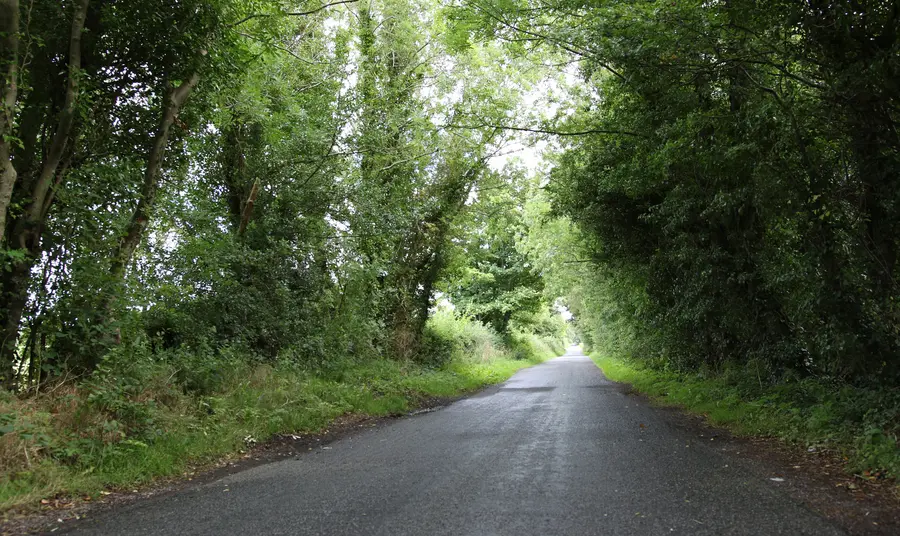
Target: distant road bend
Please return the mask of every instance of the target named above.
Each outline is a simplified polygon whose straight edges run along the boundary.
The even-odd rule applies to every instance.
[[[590,360],[574,347],[564,356],[522,371],[505,383],[438,411],[403,419],[333,443],[311,453],[249,469],[208,484],[132,504],[75,524],[72,533],[120,535],[485,535],[654,535],[685,534],[824,535],[843,534],[837,527],[793,500],[772,480],[675,421],[670,413],[651,407],[605,378]]]

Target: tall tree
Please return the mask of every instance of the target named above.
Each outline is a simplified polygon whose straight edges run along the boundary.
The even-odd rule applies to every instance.
[[[17,0],[4,0],[0,5],[0,60],[2,64],[3,79],[0,91],[0,245],[5,241],[6,215],[17,176],[17,172],[11,160],[13,143],[15,139],[14,125],[19,79],[19,4]]]

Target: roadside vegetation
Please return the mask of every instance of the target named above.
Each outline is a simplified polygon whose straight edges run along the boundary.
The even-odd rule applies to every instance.
[[[564,49],[577,61],[584,84],[560,119],[543,127],[561,133],[545,188],[530,198],[528,243],[548,288],[571,309],[585,347],[605,358],[611,373],[644,389],[747,430],[817,444],[831,444],[852,454],[856,466],[899,478],[900,392],[900,107],[900,12],[897,2],[611,1],[588,6],[563,0],[504,7],[492,2],[473,2],[468,21],[488,26],[490,35],[512,41],[528,34],[530,44]]]
[[[564,353],[563,332],[553,337],[524,333],[513,334],[514,343],[507,343],[495,332],[477,321],[448,312],[441,313],[429,325],[434,353],[428,354],[441,360],[430,365],[413,360],[345,358],[332,361],[327,369],[308,370],[289,358],[259,365],[239,355],[193,355],[167,360],[147,354],[125,365],[112,359],[85,382],[58,381],[33,397],[21,398],[8,393],[0,396],[0,415],[11,416],[4,422],[7,433],[0,440],[0,511],[17,506],[34,507],[55,496],[97,498],[100,491],[131,488],[161,477],[181,477],[240,454],[276,435],[315,433],[327,428],[336,418],[349,415],[372,417],[402,415],[435,398],[455,397],[504,380],[520,369]],[[188,359],[195,360],[188,377],[174,365]]]
[[[900,419],[900,392],[859,387],[813,378],[795,378],[775,383],[762,381],[756,374],[756,362],[740,367],[732,363],[723,371],[672,372],[649,367],[641,360],[629,360],[596,354],[592,357],[609,379],[630,384],[635,389],[666,405],[675,406],[706,416],[712,424],[724,426],[742,436],[774,437],[813,451],[830,451],[848,459],[848,470],[867,478],[879,479],[900,474],[900,452],[894,439]]]

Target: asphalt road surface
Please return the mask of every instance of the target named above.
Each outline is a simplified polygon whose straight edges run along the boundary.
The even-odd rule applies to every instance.
[[[606,379],[589,359],[573,348],[567,355],[520,372],[505,383],[437,411],[408,418],[346,438],[305,455],[259,466],[200,486],[121,507],[76,524],[74,533],[120,535],[400,535],[654,535],[687,534],[824,535],[843,534],[836,526],[791,499],[782,486],[763,471],[722,450],[664,410],[653,408]]]

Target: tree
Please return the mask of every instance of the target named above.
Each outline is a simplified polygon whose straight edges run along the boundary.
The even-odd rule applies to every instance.
[[[475,317],[501,334],[509,334],[513,319],[528,321],[528,317],[546,307],[543,294],[543,278],[528,253],[521,250],[520,244],[527,232],[524,219],[522,200],[528,195],[529,189],[522,170],[509,166],[501,173],[495,174],[490,182],[477,192],[479,199],[472,217],[462,265],[457,270],[457,275],[447,283],[447,291],[453,304],[464,313]]]
[[[566,1],[515,5],[466,1],[457,17],[471,32],[563,51],[579,59],[583,78],[590,87],[577,111],[551,130],[572,132],[549,186],[555,209],[577,224],[586,237],[586,255],[603,284],[592,284],[607,297],[586,314],[602,317],[615,310],[625,310],[629,333],[651,343],[652,353],[680,366],[719,367],[725,360],[761,359],[777,374],[788,369],[803,373],[827,373],[856,379],[897,373],[896,301],[894,193],[886,177],[897,177],[896,124],[889,110],[897,104],[896,88],[885,77],[897,75],[897,11],[878,3],[775,3],[763,10],[756,3],[736,0],[719,3],[610,2],[591,7]],[[880,67],[863,73],[862,64]]]
[[[61,170],[65,150],[71,151],[75,141],[73,133],[78,101],[81,91],[79,80],[81,76],[82,38],[89,5],[88,0],[80,0],[72,6],[71,29],[68,41],[68,62],[66,78],[55,130],[46,140],[47,148],[39,162],[34,156],[33,138],[28,138],[28,146],[22,145],[27,155],[17,155],[24,162],[23,183],[15,184],[19,171],[15,169],[9,145],[15,136],[12,126],[17,97],[18,57],[18,2],[11,3],[5,16],[9,19],[8,47],[12,64],[8,76],[7,101],[0,121],[4,139],[0,144],[0,165],[6,166],[0,188],[0,243],[16,253],[10,255],[10,267],[0,280],[0,294],[7,303],[0,311],[0,380],[11,380],[18,330],[27,297],[28,279],[36,257],[40,254],[41,231],[54,197],[53,186],[58,188],[68,170],[68,164]],[[21,213],[7,214],[8,204],[18,185],[17,198],[21,198],[24,208]],[[53,128],[53,118],[45,111],[44,124]],[[13,222],[7,235],[5,224],[7,218]],[[24,121],[32,118],[26,114]]]

